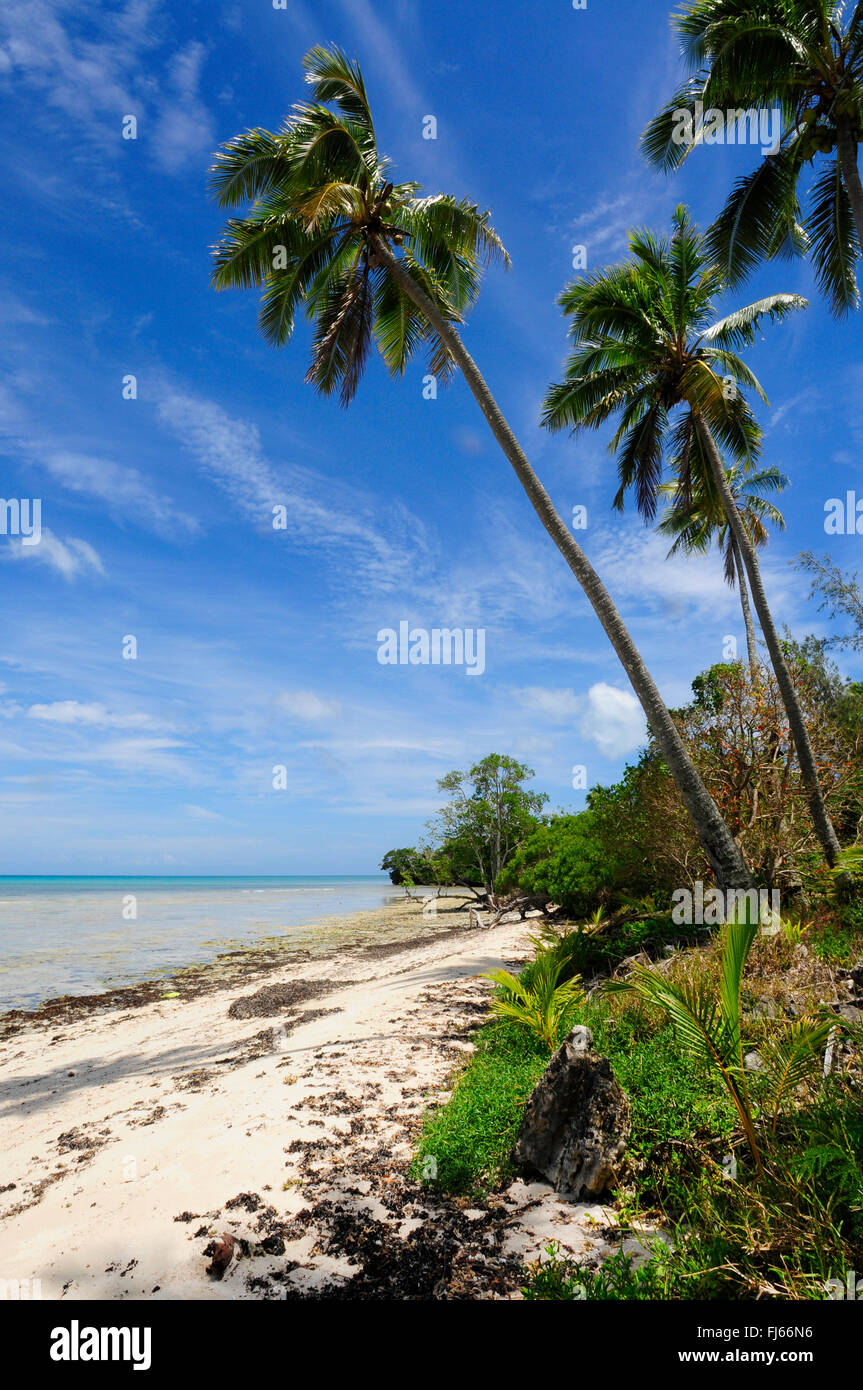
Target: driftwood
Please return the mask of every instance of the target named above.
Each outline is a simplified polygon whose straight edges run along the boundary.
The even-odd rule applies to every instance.
[[[434,913],[463,913],[465,903],[469,904],[469,927],[487,929],[498,925],[505,921],[525,921],[529,916],[552,921],[562,914],[562,908],[548,900],[546,895],[528,894],[499,899],[496,894],[467,885],[437,885],[434,894],[420,894],[410,885],[404,884],[406,900],[423,904],[424,910]],[[440,906],[445,900],[447,907]],[[481,911],[487,914],[484,918]]]
[[[464,902],[485,903],[488,895],[468,886],[456,885],[437,885],[434,895],[416,893],[410,886],[404,885],[405,896],[407,901],[422,903],[426,909],[428,904],[434,904],[432,910],[436,915],[438,911],[457,913],[463,911]],[[439,909],[438,904],[445,900],[450,901],[455,905]],[[461,893],[447,891],[453,887],[464,889]]]
[[[560,910],[555,904],[549,903],[545,897],[533,894],[510,898],[499,902],[490,895],[489,905],[491,914],[488,921],[478,924],[487,927],[493,927],[505,921],[525,921],[527,917],[544,917],[551,921]]]

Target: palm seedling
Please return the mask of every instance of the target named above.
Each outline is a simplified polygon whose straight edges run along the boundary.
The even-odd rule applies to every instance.
[[[528,984],[504,969],[491,972],[484,977],[494,982],[501,992],[491,1001],[491,1010],[497,1017],[512,1019],[528,1030],[552,1053],[556,1050],[569,1028],[574,1008],[584,1001],[584,994],[577,976],[558,984],[562,963],[552,950],[539,955],[534,963]]]
[[[760,926],[748,903],[743,910],[739,907],[725,929],[718,988],[705,981],[676,983],[657,970],[635,964],[626,980],[610,981],[605,987],[605,993],[631,993],[667,1013],[681,1048],[692,1058],[718,1075],[735,1109],[760,1177],[764,1171],[764,1151],[749,1090],[745,1061],[746,1050],[741,1023],[741,990],[744,967]],[[816,1070],[836,1018],[800,1018],[785,1026],[781,1033],[759,1045],[761,1064],[759,1074],[774,1129],[783,1101]]]

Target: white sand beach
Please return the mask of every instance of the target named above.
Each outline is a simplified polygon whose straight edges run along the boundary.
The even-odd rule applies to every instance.
[[[408,1296],[518,1298],[521,1262],[536,1258],[550,1239],[593,1261],[616,1248],[606,1208],[561,1202],[544,1183],[519,1182],[480,1204],[438,1197],[407,1176],[418,1122],[429,1103],[446,1097],[445,1082],[471,1045],[470,1034],[484,1021],[489,985],[480,974],[527,957],[525,923],[471,931],[460,914],[460,930],[399,945],[347,949],[333,958],[280,966],[263,976],[209,992],[83,1015],[68,1022],[28,1020],[0,1042],[3,1099],[0,1108],[0,1279],[39,1281],[43,1299],[232,1299],[334,1296],[362,1271],[370,1247],[392,1246],[371,1285],[392,1291],[405,1278]],[[208,1273],[214,1246],[231,1255],[222,1279]],[[417,1268],[425,1260],[436,1265],[435,1275]]]

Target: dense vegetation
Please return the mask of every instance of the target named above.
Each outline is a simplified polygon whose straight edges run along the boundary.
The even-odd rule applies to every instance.
[[[415,1163],[418,1176],[433,1158],[437,1188],[466,1196],[500,1188],[516,1176],[511,1155],[525,1102],[557,1044],[575,1023],[586,1023],[631,1101],[633,1132],[616,1199],[622,1230],[654,1231],[646,1264],[620,1255],[598,1269],[574,1264],[552,1245],[524,1279],[528,1299],[824,1298],[827,1285],[863,1263],[863,1093],[860,1088],[862,1030],[853,1008],[840,1012],[847,978],[863,987],[863,913],[856,879],[827,871],[807,814],[807,804],[774,683],[762,668],[754,681],[748,664],[728,662],[695,678],[691,703],[674,714],[691,755],[764,881],[781,890],[781,922],[764,931],[757,920],[711,929],[672,921],[672,890],[710,872],[657,748],[651,744],[613,787],[591,789],[584,812],[538,817],[495,881],[499,899],[527,894],[561,908],[534,926],[534,956],[515,977],[498,971],[490,1021],[479,1030],[473,1057],[454,1078],[452,1098],[427,1113]],[[817,752],[828,803],[844,844],[854,844],[863,811],[863,686],[841,678],[821,640],[783,643]],[[703,1020],[713,1018],[710,1046],[701,1046]]]
[[[557,904],[576,917],[601,907],[611,910],[648,896],[654,906],[667,906],[673,889],[710,879],[710,866],[658,747],[652,741],[616,785],[590,789],[585,810],[576,814],[538,814],[536,806],[546,799],[533,797],[522,784],[534,774],[522,764],[495,755],[476,765],[466,777],[455,773],[440,781],[442,789],[459,788],[422,847],[389,851],[382,863],[394,882],[491,886],[499,898],[520,893]],[[714,666],[694,680],[692,703],[672,713],[689,754],[742,847],[759,886],[778,889],[787,903],[806,896],[805,888],[829,881],[808,813],[807,798],[775,679],[760,666],[755,681],[742,661]],[[787,637],[783,645],[819,765],[827,803],[843,844],[854,842],[863,810],[863,684],[842,679],[821,641],[811,638],[800,644]],[[479,773],[490,764],[510,768],[505,791],[491,791]]]

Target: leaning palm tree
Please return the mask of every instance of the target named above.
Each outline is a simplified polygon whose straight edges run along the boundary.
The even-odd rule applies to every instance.
[[[459,368],[541,521],[581,585],[625,669],[720,883],[738,886],[751,881],[742,853],[696,770],[668,710],[610,596],[543,488],[455,327],[477,297],[481,262],[508,259],[486,213],[450,196],[419,197],[418,184],[393,182],[387,160],[380,153],[360,67],[337,49],[314,48],[304,61],[314,101],[295,105],[278,132],[250,129],[222,146],[212,171],[214,196],[223,208],[246,205],[244,216],[229,219],[214,253],[214,286],[262,287],[260,326],[266,338],[277,347],[291,338],[297,309],[302,307],[315,326],[308,380],[325,395],[338,389],[344,405],[352,399],[374,343],[392,374],[402,374],[417,349],[429,351],[431,371],[444,379]]]
[[[721,272],[708,258],[704,241],[682,206],[675,210],[671,240],[659,239],[645,231],[630,234],[631,260],[573,283],[560,296],[575,347],[567,363],[565,381],[549,389],[543,419],[549,428],[594,429],[618,414],[621,421],[609,447],[618,450],[619,487],[614,505],[622,510],[626,492],[634,487],[639,511],[653,521],[669,441],[683,495],[705,488],[714,489],[745,567],[754,603],[787,714],[816,832],[831,865],[840,847],[823,799],[807,728],[764,592],[756,551],[729,487],[719,447],[739,466],[749,467],[759,458],[760,432],[741,388],[750,388],[766,400],[761,386],[736,351],[751,344],[763,319],[780,320],[807,303],[796,295],[775,294],[715,321],[714,299],[725,289]]]
[[[681,163],[696,145],[714,137],[712,112],[720,111],[724,122],[751,112],[779,110],[783,126],[777,149],[736,184],[710,234],[710,246],[733,285],[763,257],[809,252],[819,286],[838,316],[860,303],[855,269],[863,243],[863,187],[858,166],[858,145],[863,137],[863,5],[822,0],[688,0],[671,20],[681,39],[693,74],[643,132],[642,147],[649,160],[669,171]],[[804,178],[804,167],[818,162],[819,169],[812,182]],[[801,222],[801,186],[805,181],[808,209]]]
[[[673,499],[657,527],[661,534],[675,538],[668,552],[669,558],[678,553],[706,553],[716,541],[723,556],[725,581],[732,588],[737,587],[745,627],[749,667],[753,683],[758,677],[759,666],[755,631],[744,564],[732,531],[726,519],[721,500],[711,486],[709,472],[705,470],[699,477],[704,483],[698,496],[692,490],[687,494],[677,480],[660,485],[659,492]],[[779,509],[768,500],[767,494],[782,491],[789,481],[775,466],[750,472],[739,467],[724,470],[729,490],[753,545],[760,548],[768,542],[768,523],[784,531],[785,521]]]

